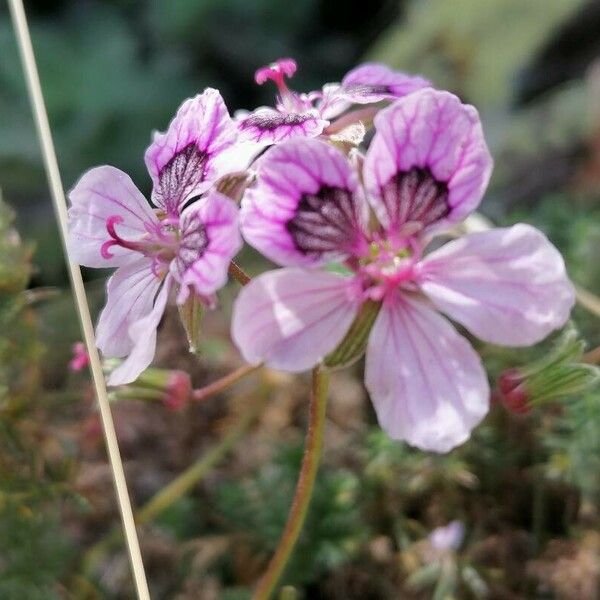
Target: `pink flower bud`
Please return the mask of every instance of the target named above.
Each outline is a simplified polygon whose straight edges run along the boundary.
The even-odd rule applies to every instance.
[[[166,393],[163,401],[165,406],[172,410],[180,410],[188,404],[192,394],[192,387],[190,378],[188,374],[182,371],[177,370],[170,372],[165,391]]]
[[[72,347],[73,356],[68,365],[70,370],[74,372],[80,371],[87,367],[89,363],[89,356],[86,349],[85,345],[81,342],[76,342]]]

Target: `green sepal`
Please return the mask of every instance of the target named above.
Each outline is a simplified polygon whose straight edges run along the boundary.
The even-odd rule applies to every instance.
[[[370,332],[380,309],[381,303],[368,300],[362,306],[357,316],[343,339],[335,350],[326,357],[323,364],[328,368],[342,368],[348,366],[361,358],[365,351]]]
[[[204,305],[201,299],[195,294],[191,293],[185,303],[178,307],[181,322],[185,330],[189,346],[189,351],[194,354],[199,354],[201,334],[201,326],[204,309]]]

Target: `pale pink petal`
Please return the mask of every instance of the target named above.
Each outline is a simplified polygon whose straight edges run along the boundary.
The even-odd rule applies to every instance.
[[[265,273],[254,279],[242,289],[234,304],[232,323],[232,337],[247,362],[254,364],[263,362],[275,369],[298,372],[306,370],[314,366],[337,347],[356,316],[361,303],[360,294],[353,279],[333,273],[299,268],[286,268]]]
[[[149,204],[127,174],[111,166],[102,166],[91,169],[83,175],[69,194],[70,206],[68,213],[69,221],[69,236],[68,245],[69,255],[72,260],[85,266],[101,268],[119,266],[135,259],[136,254],[122,247],[114,246],[110,248],[111,258],[105,257],[101,252],[102,245],[111,239],[107,230],[107,218],[119,216],[121,220],[117,226],[119,234],[125,239],[136,240],[147,233],[146,225],[158,222]]]
[[[259,108],[241,119],[238,124],[241,140],[248,140],[256,142],[279,143],[295,137],[317,137],[329,123],[320,117],[317,110],[308,110],[304,112],[293,112],[281,111],[270,108]]]
[[[128,334],[133,343],[132,348],[128,356],[110,375],[107,380],[107,384],[112,386],[125,384],[133,382],[151,363],[155,354],[156,346],[157,328],[164,313],[170,290],[170,281],[167,277],[155,299],[150,312],[130,325]]]
[[[464,104],[455,96],[447,92],[425,89],[402,98],[380,112],[375,119],[376,134],[367,153],[363,170],[365,184],[374,209],[383,225],[389,229],[395,229],[409,222],[417,222],[424,227],[446,225],[462,220],[478,206],[486,188],[492,169],[492,160],[484,139],[478,114],[474,107]]]
[[[385,65],[374,63],[365,63],[351,70],[343,79],[340,92],[352,102],[362,104],[378,102],[385,99],[402,97],[421,89],[431,87],[431,82],[419,76],[413,76],[391,69]]]
[[[191,287],[201,296],[209,296],[225,285],[230,262],[243,246],[238,223],[238,206],[223,194],[213,191],[206,197],[196,202],[184,211],[182,218],[180,247],[177,257],[171,264],[171,272],[180,285],[180,291],[177,302],[184,303]]]
[[[519,224],[509,228],[501,228],[469,235],[448,243],[425,258],[420,267],[420,286],[437,307],[481,339],[492,343],[513,346],[531,345],[541,340],[554,330],[565,324],[575,301],[574,289],[566,274],[564,262],[559,252],[540,231],[528,225]]]
[[[357,176],[346,157],[338,150],[322,141],[311,139],[296,139],[272,148],[260,159],[256,185],[246,191],[242,204],[241,222],[244,238],[268,258],[284,266],[321,264],[341,259],[359,250],[365,244],[363,231],[368,218],[368,207],[358,190]]]
[[[188,199],[205,191],[222,174],[215,167],[215,161],[219,154],[232,146],[237,139],[237,129],[229,114],[221,95],[217,90],[208,88],[201,94],[187,100],[183,103],[165,133],[155,133],[153,141],[145,153],[145,162],[153,181],[152,199],[155,204],[163,208],[171,215],[176,215]]]
[[[375,408],[380,425],[392,439],[402,440],[423,450],[446,452],[467,440],[471,431],[483,418],[488,411],[490,390],[487,379],[479,357],[466,339],[459,335],[448,321],[418,300],[398,295],[386,300],[378,316],[368,342],[366,357],[365,382]]]
[[[129,329],[132,324],[151,312],[155,296],[160,286],[160,280],[152,273],[152,259],[138,256],[135,261],[119,268],[110,278],[107,285],[107,302],[100,315],[96,331],[96,343],[98,347],[106,357],[122,357],[128,354],[133,346],[133,341],[129,336]]]

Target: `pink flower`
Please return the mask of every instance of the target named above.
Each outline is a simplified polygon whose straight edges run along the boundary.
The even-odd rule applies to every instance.
[[[422,88],[431,86],[427,80],[393,71],[384,65],[372,64],[364,64],[352,70],[346,75],[341,84],[326,84],[321,91],[314,91],[307,94],[299,94],[289,89],[285,80],[295,74],[297,67],[294,59],[284,58],[259,69],[255,75],[255,82],[260,85],[270,80],[276,84],[279,92],[275,108],[263,107],[243,116],[238,122],[242,138],[253,142],[278,143],[294,137],[315,137],[321,134],[333,118],[354,104],[368,104],[400,97]]]
[[[327,142],[310,139],[295,139],[270,149],[258,163],[257,183],[247,191],[242,203],[242,231],[247,241],[269,258],[285,268],[261,274],[242,290],[233,308],[232,337],[247,361],[290,371],[302,371],[315,366],[336,349],[367,300],[377,302],[380,308],[367,342],[365,380],[382,428],[392,437],[426,450],[445,452],[465,441],[487,412],[490,394],[487,378],[477,353],[436,308],[486,342],[513,346],[532,345],[566,322],[575,297],[561,256],[541,232],[525,224],[468,235],[423,254],[434,233],[463,219],[480,204],[493,166],[476,110],[449,93],[425,88],[395,102],[375,117],[376,133],[365,158],[351,156],[351,160]],[[320,268],[332,262],[344,263],[336,272]],[[380,223],[371,227],[370,208]]]
[[[69,369],[74,372],[80,371],[87,367],[89,363],[89,357],[84,343],[80,342],[73,343],[72,350],[73,355],[69,363]]]
[[[192,292],[210,302],[216,291],[226,283],[228,263],[241,247],[236,205],[225,196],[209,188],[224,172],[217,167],[222,154],[234,144],[236,129],[218,92],[208,88],[204,93],[184,102],[165,134],[156,133],[144,159],[153,181],[152,200],[157,208],[153,209],[128,176],[114,167],[103,166],[92,169],[83,175],[69,195],[70,256],[74,260],[88,267],[117,267],[107,286],[107,302],[100,316],[96,333],[98,348],[108,357],[127,357],[121,365],[111,373],[108,383],[114,385],[132,382],[151,363],[155,351],[156,331],[172,288],[177,288],[177,303],[183,303]],[[197,196],[204,193],[205,197],[192,201]]]

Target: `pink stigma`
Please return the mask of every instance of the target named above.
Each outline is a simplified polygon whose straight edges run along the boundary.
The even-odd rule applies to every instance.
[[[290,58],[284,58],[259,69],[255,72],[255,82],[259,85],[264,84],[267,80],[272,80],[277,86],[281,93],[286,90],[285,78],[291,78],[297,70],[296,62]]]
[[[123,222],[123,217],[116,215],[109,216],[106,221],[106,230],[112,239],[107,241],[102,244],[100,250],[101,254],[104,259],[109,259],[113,257],[113,254],[108,250],[113,246],[120,246],[135,251],[139,250],[139,245],[121,238],[116,231],[115,226]]]

